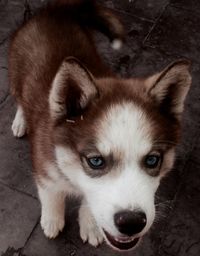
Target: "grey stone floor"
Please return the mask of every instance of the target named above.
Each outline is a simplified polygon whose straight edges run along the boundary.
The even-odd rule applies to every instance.
[[[154,226],[137,249],[123,255],[148,256],[200,256],[200,131],[200,15],[200,0],[134,0],[130,2],[126,0],[101,0],[107,5],[116,10],[122,18],[127,30],[127,41],[120,52],[115,52],[111,50],[106,39],[101,35],[97,35],[99,50],[104,58],[112,67],[116,71],[123,76],[138,75],[147,75],[159,70],[172,60],[184,56],[192,60],[193,85],[187,99],[183,122],[183,136],[181,144],[178,149],[178,157],[173,171],[163,182],[157,194],[158,208],[158,217]],[[104,245],[96,249],[86,244],[83,244],[78,235],[77,212],[77,202],[70,202],[70,210],[66,213],[67,224],[62,234],[54,240],[47,240],[44,236],[39,225],[40,207],[31,174],[31,166],[28,143],[26,138],[19,140],[12,136],[10,127],[15,111],[15,102],[9,94],[7,74],[8,70],[7,55],[7,48],[11,34],[21,23],[32,15],[43,4],[38,0],[0,0],[0,255],[5,256],[62,256],[66,255],[73,256],[113,256],[118,254]]]

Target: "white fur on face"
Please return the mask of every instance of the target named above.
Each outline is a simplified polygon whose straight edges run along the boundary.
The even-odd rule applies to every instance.
[[[71,183],[80,188],[100,230],[104,229],[115,237],[120,235],[114,223],[114,214],[122,210],[141,210],[147,215],[147,225],[140,235],[142,235],[149,229],[153,222],[155,216],[154,195],[158,187],[160,178],[149,176],[145,171],[141,169],[140,164],[141,159],[148,154],[152,147],[151,132],[151,126],[146,116],[139,107],[135,106],[131,103],[125,103],[120,105],[116,105],[107,110],[104,117],[97,124],[98,129],[97,136],[98,142],[96,146],[102,155],[107,155],[112,153],[115,161],[115,157],[120,158],[122,162],[108,173],[100,177],[93,178],[87,175],[83,169],[79,157],[75,155],[72,151],[61,146],[56,146],[56,154],[59,166],[63,173],[70,179]]]
[[[149,153],[152,147],[151,129],[151,125],[144,112],[138,107],[130,103],[123,103],[125,104],[116,105],[110,108],[98,125],[98,143],[97,147],[103,156],[112,153],[114,158],[120,158],[121,164],[111,171],[112,175],[108,175],[99,180],[99,188],[93,188],[95,193],[91,193],[93,196],[89,195],[91,202],[91,207],[99,225],[104,227],[109,232],[113,235],[118,235],[118,232],[114,226],[113,217],[116,212],[123,210],[136,210],[138,209],[146,213],[147,219],[147,224],[143,232],[143,233],[147,231],[153,222],[155,216],[154,197],[155,192],[159,184],[159,178],[155,178],[148,175],[145,171],[141,169],[140,164],[141,159]],[[98,200],[96,199],[96,195],[98,195]],[[98,204],[94,203],[98,201]]]
[[[120,152],[121,157],[124,159],[124,162],[131,161],[135,162],[140,156],[144,156],[150,150],[152,146],[151,135],[151,127],[149,122],[147,119],[145,114],[139,107],[135,106],[131,103],[123,103],[125,104],[116,105],[112,106],[106,113],[103,119],[97,124],[98,130],[98,144],[97,146],[102,155],[107,155],[111,153]]]

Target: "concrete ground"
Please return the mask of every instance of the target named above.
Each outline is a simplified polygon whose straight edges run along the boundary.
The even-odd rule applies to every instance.
[[[192,60],[192,66],[193,84],[185,105],[183,124],[183,136],[181,144],[178,149],[178,155],[176,163],[172,172],[163,182],[157,194],[158,208],[158,217],[154,226],[137,249],[123,255],[144,256],[200,256],[200,132],[200,42],[200,0],[131,0],[104,0],[105,4],[116,10],[123,19],[127,32],[127,41],[120,52],[115,52],[110,49],[108,42],[102,35],[96,35],[99,49],[107,62],[118,72],[123,76],[151,74],[156,71],[160,70],[171,61],[183,56]],[[113,256],[118,254],[104,245],[96,249],[87,244],[83,244],[78,234],[77,213],[77,202],[71,202],[69,210],[66,214],[67,224],[62,234],[54,240],[49,240],[45,238],[39,224],[40,212],[40,207],[31,174],[31,164],[27,139],[15,139],[11,132],[11,125],[15,112],[15,104],[9,93],[7,73],[8,73],[7,50],[10,35],[23,21],[31,16],[43,4],[38,0],[0,0],[0,255],[5,256],[62,256],[66,255],[73,256]]]

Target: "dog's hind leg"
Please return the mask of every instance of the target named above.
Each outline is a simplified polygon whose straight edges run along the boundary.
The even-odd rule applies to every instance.
[[[41,226],[46,236],[51,239],[56,237],[63,228],[65,224],[65,198],[66,194],[62,191],[55,191],[52,189],[47,188],[42,186],[38,186],[38,191],[41,204],[42,211],[41,216]]]
[[[80,231],[80,235],[84,243],[86,241],[93,246],[97,247],[99,245],[103,242],[103,237],[90,211],[90,210],[83,199],[83,201],[79,211],[79,221]]]
[[[27,126],[26,123],[26,121],[24,113],[22,106],[18,105],[16,114],[12,124],[12,128],[13,134],[15,137],[21,137],[25,135]]]

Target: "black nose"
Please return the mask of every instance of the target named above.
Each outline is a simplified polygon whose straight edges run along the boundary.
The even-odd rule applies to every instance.
[[[120,232],[123,234],[130,236],[132,236],[142,231],[146,225],[147,219],[146,220],[146,215],[144,212],[138,211],[123,211],[116,213],[114,216],[114,220],[115,224]]]

